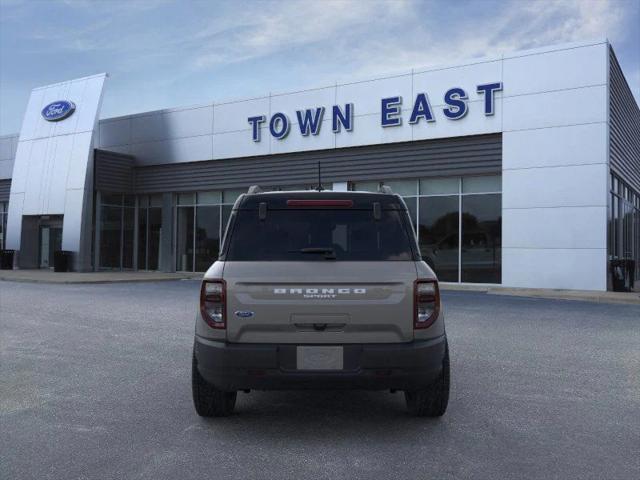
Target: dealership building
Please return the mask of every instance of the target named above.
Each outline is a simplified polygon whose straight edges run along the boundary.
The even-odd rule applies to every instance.
[[[205,271],[217,256],[225,225],[235,199],[255,183],[268,190],[314,189],[320,161],[324,188],[336,190],[376,190],[383,184],[405,197],[423,256],[445,282],[496,284],[515,287],[611,290],[624,265],[627,283],[640,276],[640,111],[609,43],[605,40],[523,51],[387,76],[264,96],[133,114],[115,118],[100,118],[100,106],[107,75],[101,74],[33,89],[19,134],[0,136],[0,248],[14,250],[13,268],[51,268],[56,250],[71,251],[73,271],[113,270]]]

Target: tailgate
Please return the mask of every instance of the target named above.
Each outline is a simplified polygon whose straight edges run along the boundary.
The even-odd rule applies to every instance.
[[[227,286],[227,340],[231,342],[264,343],[328,344],[333,343],[391,343],[412,341],[413,337],[413,283],[417,276],[413,261],[361,262],[234,262],[226,262],[223,275]]]

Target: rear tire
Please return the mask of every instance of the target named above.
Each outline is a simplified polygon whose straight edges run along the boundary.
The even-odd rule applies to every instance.
[[[443,359],[441,372],[437,379],[430,385],[427,388],[415,391],[405,391],[405,398],[408,411],[414,416],[425,417],[438,417],[443,415],[446,411],[448,404],[450,385],[450,365],[448,344],[446,344],[445,351],[445,355]]]
[[[203,378],[198,371],[196,359],[194,352],[192,363],[192,391],[194,404],[197,414],[203,417],[222,417],[230,415],[233,411],[235,406],[237,396],[237,392],[226,392],[218,389]]]

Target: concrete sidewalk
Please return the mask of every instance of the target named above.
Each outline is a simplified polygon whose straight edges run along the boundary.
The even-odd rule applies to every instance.
[[[51,270],[39,269],[33,270],[0,270],[0,280],[5,281],[39,283],[72,284],[89,284],[131,282],[147,282],[166,281],[186,279],[202,279],[203,273],[170,273],[158,272],[124,271],[80,272],[55,272]]]
[[[516,296],[534,298],[544,298],[583,301],[602,303],[636,304],[640,305],[640,292],[621,292],[599,291],[570,290],[556,289],[513,288],[490,285],[465,285],[450,283],[441,283],[442,290],[475,291],[482,292],[493,295],[499,295]]]

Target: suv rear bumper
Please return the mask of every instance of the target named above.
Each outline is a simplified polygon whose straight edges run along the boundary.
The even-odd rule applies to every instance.
[[[210,340],[196,336],[194,350],[198,371],[203,378],[221,390],[230,391],[250,389],[262,390],[315,389],[417,390],[431,383],[441,371],[446,345],[446,335],[434,339],[396,344],[344,344],[344,369],[339,371],[313,371],[296,369],[296,344],[236,344]]]

